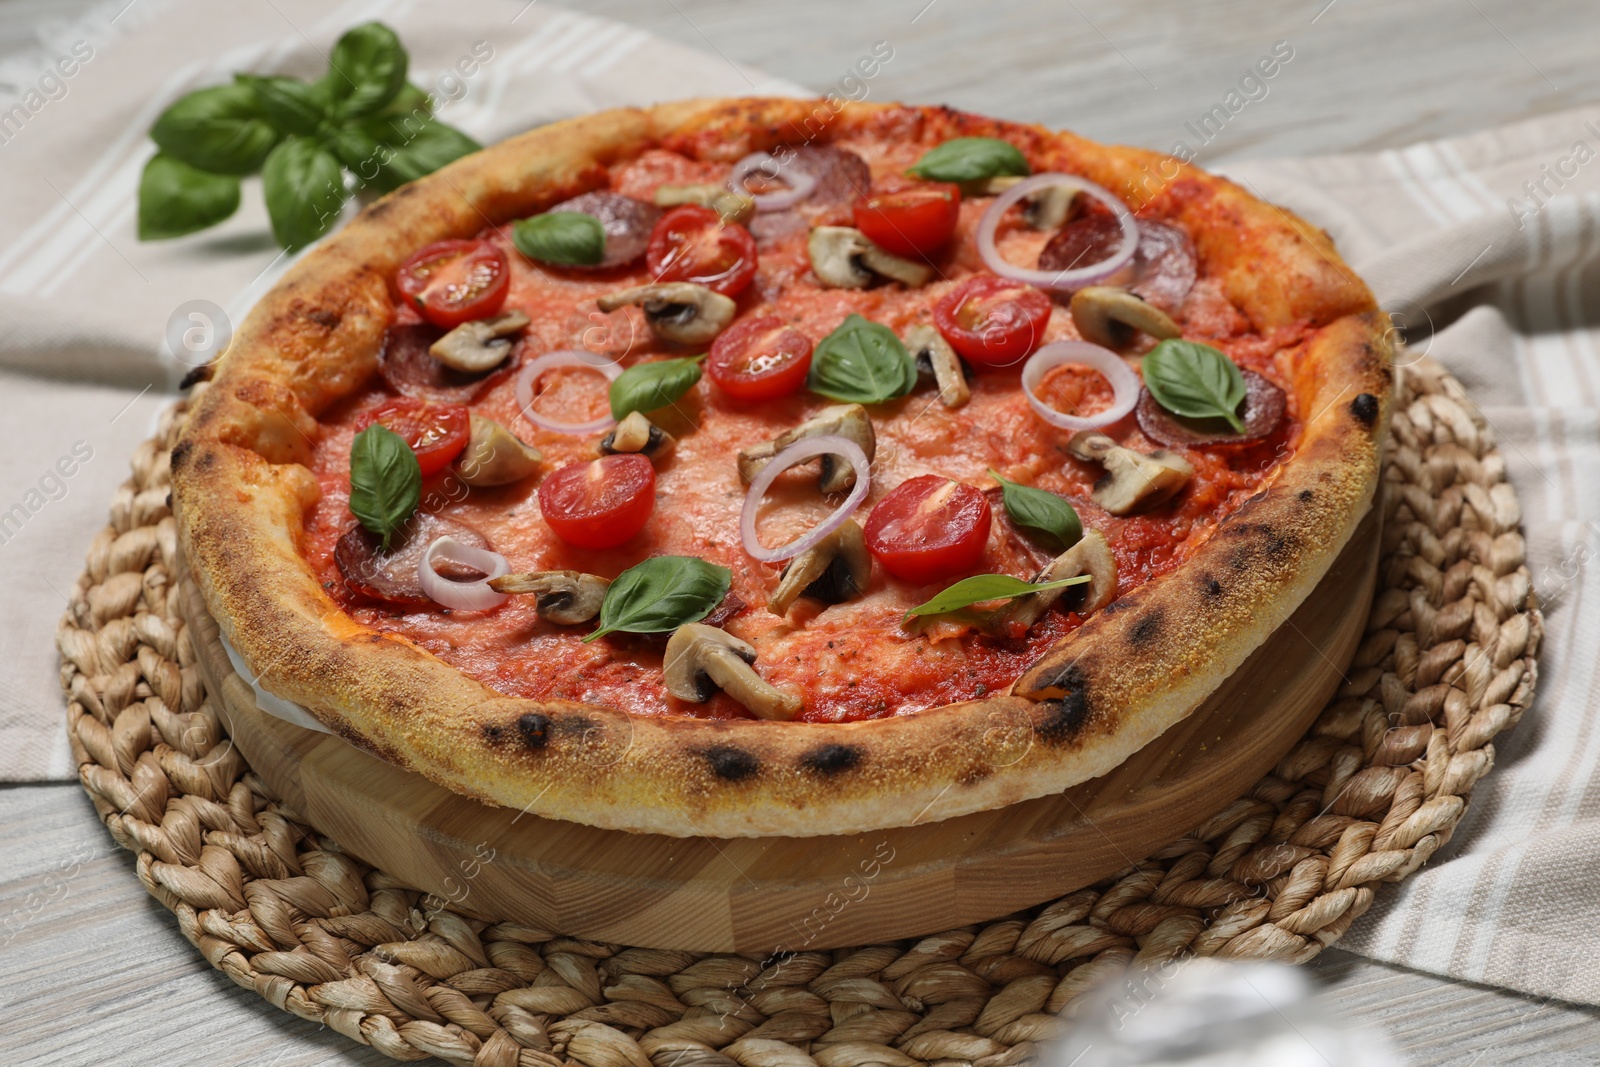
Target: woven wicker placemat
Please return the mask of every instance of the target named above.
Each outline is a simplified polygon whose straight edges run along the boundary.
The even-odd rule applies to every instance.
[[[1382,481],[1383,551],[1367,631],[1343,686],[1308,734],[1248,796],[1119,876],[1013,916],[912,941],[770,958],[643,949],[591,942],[519,924],[464,918],[381,871],[363,866],[273,798],[226,739],[200,678],[177,606],[168,454],[184,405],[175,405],[132,459],[133,477],[119,489],[58,633],[71,743],[83,784],[116,842],[136,854],[137,876],[213,966],[278,1006],[406,1061],[436,1056],[464,1067],[789,1067],[963,1063],[992,1067],[1021,1062],[1065,1027],[1080,993],[1135,961],[1157,963],[1188,954],[1303,962],[1336,940],[1370,905],[1379,883],[1404,879],[1450,838],[1473,784],[1493,766],[1493,736],[1517,721],[1532,692],[1540,624],[1524,559],[1519,507],[1488,429],[1455,380],[1426,358],[1407,368]]]

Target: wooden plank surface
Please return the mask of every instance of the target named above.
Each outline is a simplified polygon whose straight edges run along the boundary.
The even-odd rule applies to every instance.
[[[1600,99],[1599,25],[1592,0],[1549,0],[1536,6],[1504,0],[1324,0],[1288,3],[1265,0],[1141,0],[897,0],[870,5],[855,0],[590,0],[581,6],[826,91],[835,86],[876,40],[888,41],[896,55],[866,87],[869,98],[936,101],[1077,130],[1087,136],[1166,149],[1278,40],[1291,43],[1295,57],[1200,155],[1201,160],[1376,149],[1470,130]],[[248,1064],[266,1067],[393,1062],[340,1036],[279,1011],[209,968],[137,882],[129,855],[113,847],[78,785],[0,787],[0,819],[7,861],[0,882],[0,980],[6,1025],[0,1028],[0,1055],[6,1063],[133,1065]],[[1333,949],[1311,965],[1325,1002],[1348,1016],[1385,1029],[1417,1067],[1532,1063],[1563,1065],[1600,1063],[1600,1011],[1518,996],[1379,965]],[[0,57],[25,42],[34,20],[71,18],[89,0],[0,0]]]

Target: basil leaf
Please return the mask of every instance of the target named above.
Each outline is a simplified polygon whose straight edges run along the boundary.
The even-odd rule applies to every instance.
[[[660,360],[637,364],[625,370],[609,387],[609,400],[612,417],[619,421],[634,411],[648,412],[675,402],[700,380],[703,356]]]
[[[255,94],[247,86],[232,84],[196,90],[177,100],[164,111],[151,129],[151,136],[162,152],[192,167],[219,174],[242,175],[257,171],[281,135],[265,118]]]
[[[377,114],[384,117],[397,117],[414,116],[419,119],[432,115],[433,105],[432,97],[424,90],[412,83],[406,82],[388,104]]]
[[[328,72],[319,84],[338,116],[345,118],[361,118],[384,109],[406,85],[408,55],[394,31],[380,22],[373,21],[354,27],[341,36],[331,53]]]
[[[362,135],[371,139],[375,147],[368,164],[346,162],[367,182],[386,192],[431,173],[453,160],[481,149],[478,142],[458,130],[429,116],[425,107],[419,107],[411,113],[397,117],[379,116],[362,123],[360,130]]]
[[[654,633],[671,631],[681,625],[705,618],[722,602],[731,585],[731,571],[695,557],[677,556],[658,556],[646,560],[622,573],[608,587],[599,616],[599,628],[582,639],[587,643],[611,632]]]
[[[407,522],[416,510],[420,500],[422,479],[419,463],[412,449],[400,435],[377,422],[356,434],[351,448],[349,508],[361,525],[382,539],[382,547],[387,551],[392,534]]]
[[[605,247],[605,234],[601,222],[594,216],[579,212],[549,212],[518,221],[514,224],[512,237],[514,246],[529,258],[543,262],[566,265],[595,265],[603,259]]]
[[[316,134],[327,115],[327,102],[309,85],[295,78],[283,76],[260,76],[240,73],[235,75],[235,82],[246,87],[254,94],[264,116],[278,128],[286,133],[307,136]]]
[[[840,402],[875,404],[909,394],[917,384],[916,363],[895,333],[886,326],[870,322],[858,314],[852,314],[815,347],[807,385],[812,391]]]
[[[1242,432],[1245,426],[1236,411],[1247,395],[1247,387],[1239,368],[1220,350],[1197,342],[1179,339],[1168,339],[1161,342],[1143,358],[1142,372],[1145,385],[1159,405],[1176,415],[1192,418],[1223,418],[1236,430]]]
[[[1004,599],[1086,583],[1091,580],[1090,574],[1043,583],[1030,583],[1005,574],[982,574],[964,579],[947,588],[926,602],[909,610],[905,617],[906,622],[916,616],[947,614],[988,600]]]
[[[1028,176],[1032,171],[1022,152],[1014,145],[998,138],[963,137],[949,140],[927,152],[909,172],[925,179],[950,182],[965,182],[1005,175]]]
[[[206,228],[231,216],[240,203],[240,180],[237,176],[213,174],[200,170],[164,153],[158,153],[147,162],[141,177],[139,195],[138,237],[141,241],[174,238]]]
[[[1010,481],[991,469],[987,472],[1000,484],[1006,512],[1017,525],[1044,532],[1057,543],[1061,551],[1071,547],[1082,538],[1081,520],[1070,503],[1054,493]]]
[[[333,154],[312,139],[290,138],[273,150],[262,167],[266,203],[274,234],[280,245],[291,250],[310,244],[328,230],[337,219],[347,197],[342,166]]]

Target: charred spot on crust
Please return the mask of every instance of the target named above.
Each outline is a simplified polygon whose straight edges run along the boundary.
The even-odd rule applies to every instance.
[[[1220,599],[1223,594],[1223,587],[1213,575],[1206,574],[1201,577],[1202,592],[1206,599],[1214,601]]]
[[[1350,406],[1350,410],[1355,417],[1366,426],[1374,425],[1379,413],[1379,403],[1376,397],[1369,393],[1363,392],[1354,398]]]
[[[814,749],[801,756],[800,763],[806,769],[819,774],[830,775],[850,770],[859,764],[862,754],[858,747],[844,744],[827,744]]]
[[[756,775],[760,768],[759,759],[752,753],[732,745],[716,745],[706,750],[704,755],[712,771],[717,777],[727,781],[740,781]]]
[[[342,320],[342,315],[338,312],[315,307],[306,313],[306,318],[330,331],[336,329]]]
[[[490,723],[483,726],[482,731],[484,738],[491,743],[498,743],[504,738],[504,728],[501,724]]]
[[[1043,679],[1029,697],[1037,701],[1044,715],[1034,723],[1034,730],[1041,740],[1050,743],[1062,743],[1070,740],[1082,730],[1090,714],[1087,677],[1076,664],[1070,664]]]
[[[1313,490],[1309,488],[1304,488],[1297,495],[1299,501],[1303,503],[1311,501],[1315,495]]]
[[[1148,644],[1158,636],[1161,630],[1163,622],[1163,616],[1161,610],[1153,610],[1135,622],[1129,632],[1129,641],[1137,647]]]
[[[186,391],[201,382],[211,381],[214,364],[208,363],[189,370],[180,381],[179,387],[181,391]]]
[[[542,713],[529,712],[522,715],[517,721],[517,728],[526,746],[535,749],[542,749],[548,742],[552,719]]]
[[[187,461],[194,447],[193,442],[189,440],[181,440],[170,452],[170,467],[174,470],[181,468]]]

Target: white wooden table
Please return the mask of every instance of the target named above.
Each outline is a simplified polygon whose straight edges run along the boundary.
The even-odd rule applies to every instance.
[[[1268,92],[1201,152],[1200,160],[1374,149],[1470,130],[1600,98],[1600,21],[1592,0],[1549,0],[1537,6],[1503,0],[1315,0],[1300,4],[1258,0],[1162,0],[1120,5],[1108,0],[799,0],[588,0],[584,9],[633,22],[662,35],[827,92],[880,40],[894,49],[893,58],[867,86],[869,98],[943,102],[1001,116],[1072,128],[1091,137],[1167,149],[1274,43],[1287,40],[1296,54]],[[389,1063],[382,1055],[279,1011],[208,967],[134,878],[130,856],[114,847],[76,784],[0,786],[0,833],[6,862],[0,885],[0,961],[0,1061],[67,1065],[246,1064],[265,1066]],[[1324,1000],[1342,1013],[1386,1029],[1416,1065],[1600,1064],[1600,1013],[1382,966],[1333,949],[1312,964]],[[69,17],[88,7],[88,0],[0,0],[0,57],[25,44],[36,19]],[[81,862],[71,879],[59,874],[64,856]]]

